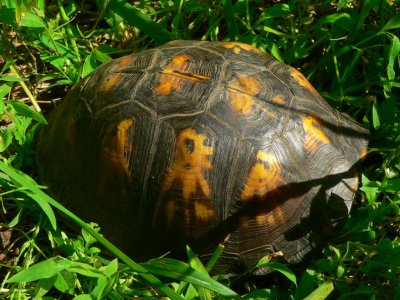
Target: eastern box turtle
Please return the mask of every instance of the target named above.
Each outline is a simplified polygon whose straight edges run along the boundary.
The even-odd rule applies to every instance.
[[[356,164],[366,152],[367,131],[348,117],[331,108],[319,95],[302,74],[250,45],[236,42],[174,41],[157,48],[140,52],[105,63],[71,90],[62,104],[51,116],[49,123],[40,133],[38,148],[38,163],[40,174],[54,196],[79,215],[98,223],[106,236],[134,258],[142,260],[169,252],[176,257],[184,255],[187,243],[203,258],[209,257],[219,243],[224,242],[224,251],[216,266],[215,272],[235,273],[256,263],[261,257],[280,251],[288,263],[299,263],[317,244],[333,234],[348,214],[358,183]]]

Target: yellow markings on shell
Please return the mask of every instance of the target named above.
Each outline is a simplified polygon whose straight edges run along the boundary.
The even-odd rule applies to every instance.
[[[311,116],[303,116],[301,118],[303,126],[306,136],[306,146],[305,144],[306,149],[310,152],[314,152],[318,147],[318,143],[316,142],[320,142],[324,144],[331,144],[331,142],[324,132],[319,128],[320,125],[318,120],[315,117]]]
[[[207,156],[213,155],[213,148],[209,146],[204,145],[204,142],[207,138],[207,136],[197,133],[195,129],[188,128],[179,133],[177,138],[175,155],[174,160],[167,171],[163,181],[162,190],[164,192],[170,189],[174,181],[177,180],[181,182],[182,186],[182,195],[183,199],[188,200],[194,196],[198,192],[198,188],[200,188],[202,193],[208,198],[211,194],[210,188],[205,178],[205,171],[213,167]]]
[[[279,118],[276,114],[269,110],[263,108],[262,111],[268,115],[270,117],[276,120],[279,120]]]
[[[248,76],[244,76],[242,77],[236,77],[229,85],[229,87],[247,94],[253,96],[260,92],[261,86],[261,85],[258,80],[253,77]]]
[[[189,65],[190,57],[186,54],[182,53],[177,55],[173,57],[170,63],[163,69],[158,77],[158,81],[157,85],[153,88],[153,92],[157,94],[164,95],[169,95],[173,91],[180,91],[187,80],[197,82],[209,79],[209,77],[201,74],[195,73],[191,73],[189,69]]]
[[[188,55],[184,53],[180,54],[179,54],[173,57],[171,61],[166,67],[166,69],[172,69],[182,71],[187,71],[188,69],[188,63],[190,59]]]
[[[366,146],[363,146],[360,152],[360,159],[361,161],[364,160],[368,152],[368,150]]]
[[[254,98],[261,90],[261,84],[256,78],[248,76],[237,76],[233,81],[228,84],[228,89],[230,104],[234,112],[239,115],[249,115],[255,110],[260,110],[262,111],[271,117],[278,120],[279,118],[272,112],[266,109],[256,102]]]
[[[273,225],[286,224],[286,220],[283,212],[280,206],[278,204],[271,212],[262,214],[256,216],[256,221],[258,225],[263,225],[268,224]]]
[[[279,105],[285,105],[287,101],[287,100],[284,95],[280,94],[276,94],[278,95],[273,96],[272,101],[273,99],[273,102]]]
[[[319,95],[318,93],[310,83],[301,72],[300,72],[296,69],[292,67],[290,67],[290,74],[295,81],[301,86],[305,88],[309,91],[315,95]]]
[[[211,194],[211,190],[205,176],[205,171],[213,167],[208,157],[213,154],[213,147],[204,145],[207,136],[203,134],[199,134],[195,129],[187,128],[180,132],[177,137],[175,153],[174,159],[170,166],[165,173],[161,191],[161,195],[164,195],[169,191],[174,184],[180,184],[182,191],[182,199],[187,204],[179,203],[178,199],[166,199],[165,213],[167,217],[167,226],[171,228],[178,205],[184,212],[184,220],[186,225],[190,224],[193,217],[200,222],[208,222],[214,215],[214,210],[209,200]],[[153,224],[159,214],[161,202],[159,202],[156,207],[153,219]],[[209,199],[194,199],[203,196]],[[190,213],[194,210],[194,216]],[[159,201],[162,201],[162,196]]]
[[[102,84],[99,89],[103,92],[111,92],[115,85],[119,83],[122,79],[123,77],[119,74],[115,74],[111,76],[106,78],[106,79]]]
[[[281,168],[278,161],[275,156],[260,150],[257,154],[257,158],[258,162],[254,164],[250,170],[245,186],[242,192],[241,197],[243,204],[253,201],[260,201],[265,203],[267,201],[274,204],[272,211],[260,214],[255,217],[255,221],[260,225],[264,225],[267,223],[271,225],[276,225],[277,222],[282,224],[286,223],[285,217],[279,204],[275,198],[277,194],[276,190],[281,185],[285,183],[285,181],[281,173]],[[267,194],[271,192],[271,195]]]
[[[176,201],[172,200],[169,200],[166,204],[165,208],[165,212],[167,225],[168,228],[171,228],[173,220],[174,217],[177,210],[177,205]]]
[[[222,44],[222,48],[223,47],[227,49],[232,49],[235,54],[240,54],[243,50],[246,51],[250,51],[259,54],[263,53],[258,49],[250,45],[244,43],[238,42],[226,42]]]
[[[118,61],[118,67],[119,69],[122,68],[126,67],[133,63],[134,59],[135,61],[135,56],[131,55],[130,55],[122,57]]]
[[[164,44],[164,46],[175,46],[180,44],[180,40],[173,40],[171,41],[170,41]]]
[[[266,224],[266,223],[274,225],[275,223],[275,221],[272,214],[270,213],[266,214],[261,214],[256,216],[256,220],[257,224],[262,225]]]
[[[132,150],[132,146],[129,140],[129,130],[133,125],[133,119],[123,119],[117,126],[115,135],[109,136],[113,133],[111,132],[112,128],[110,127],[106,135],[108,139],[102,150],[101,155],[102,159],[112,165],[115,169],[119,169],[126,175],[130,178],[129,161],[130,154]]]
[[[350,190],[354,193],[356,193],[358,189],[359,178],[359,174],[357,171],[353,179],[355,180],[351,183],[351,184],[349,188],[350,188]]]
[[[253,109],[257,107],[257,103],[256,103],[251,95],[243,94],[239,92],[229,90],[231,102],[230,103],[233,109],[237,114],[244,115],[248,115],[252,113]]]
[[[240,228],[247,229],[250,227],[249,220],[251,219],[247,216],[240,216],[239,220],[239,224]]]
[[[212,218],[214,214],[214,209],[208,204],[204,203],[201,201],[197,200],[196,202],[195,200],[195,204],[194,211],[195,209],[196,220],[204,222],[206,222]]]
[[[129,66],[135,59],[134,55],[130,55],[121,58],[117,60],[116,61],[112,66],[111,64],[111,71],[114,72],[113,74],[105,79],[100,86],[100,90],[103,92],[111,92],[114,87],[123,79],[123,75],[117,73],[124,68]]]
[[[243,192],[242,190],[241,198],[243,202],[252,201],[255,196],[259,197],[263,197],[269,192],[275,189],[284,182],[284,180],[281,174],[281,168],[278,161],[276,157],[266,152],[260,150],[257,154],[257,161],[251,168]]]

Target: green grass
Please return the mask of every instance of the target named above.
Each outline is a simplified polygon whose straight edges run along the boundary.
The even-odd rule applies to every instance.
[[[11,299],[118,299],[136,296],[145,298],[168,296],[172,299],[205,299],[242,297],[252,299],[400,299],[400,131],[399,127],[400,87],[400,5],[398,1],[353,1],[349,0],[327,1],[194,1],[190,0],[162,1],[140,1],[133,5],[124,0],[96,1],[52,1],[0,0],[0,97],[0,112],[2,116],[0,131],[0,198],[1,202],[0,237],[0,299]],[[371,135],[368,155],[362,167],[361,186],[350,217],[341,234],[322,249],[323,253],[302,268],[271,264],[267,258],[263,262],[278,270],[275,275],[263,281],[246,275],[233,279],[220,275],[209,277],[207,270],[188,248],[188,263],[163,258],[163,269],[157,260],[142,264],[135,263],[97,234],[98,227],[84,223],[44,194],[43,189],[28,176],[36,177],[33,156],[34,133],[45,120],[39,110],[47,112],[65,95],[67,88],[88,74],[105,61],[161,44],[171,39],[238,40],[252,44],[270,53],[276,58],[300,69],[324,97],[336,108],[347,113],[370,129]],[[62,214],[73,220],[83,229],[81,235],[76,235],[63,226]],[[98,239],[117,259],[100,254]]]

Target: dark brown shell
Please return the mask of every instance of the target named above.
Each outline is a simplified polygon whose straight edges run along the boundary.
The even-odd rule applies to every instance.
[[[70,91],[61,106],[52,115],[48,125],[41,132],[38,147],[38,164],[43,181],[48,184],[53,195],[86,220],[98,222],[106,236],[137,260],[147,259],[171,251],[173,256],[183,256],[187,243],[205,259],[225,240],[225,250],[216,267],[216,272],[237,272],[256,263],[263,256],[281,251],[285,260],[290,263],[300,262],[316,244],[330,236],[348,213],[358,184],[355,165],[366,152],[367,131],[355,122],[330,107],[299,72],[246,44],[231,42],[174,41],[161,47],[127,56],[104,64]]]

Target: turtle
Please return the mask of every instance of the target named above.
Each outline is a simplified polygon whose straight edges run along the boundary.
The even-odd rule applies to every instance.
[[[358,187],[358,165],[366,153],[369,131],[346,115],[331,107],[298,70],[275,59],[270,55],[246,43],[179,40],[104,63],[70,90],[61,105],[52,112],[47,125],[40,130],[37,148],[37,162],[40,176],[54,197],[80,216],[99,224],[103,234],[134,259],[141,261],[164,255],[179,258],[185,257],[187,245],[206,262],[220,244],[224,249],[214,268],[215,273],[236,274],[254,266],[263,257],[274,257],[288,264],[297,264],[309,257],[318,246],[337,234],[348,215]],[[254,274],[266,274],[267,268],[256,268]]]

